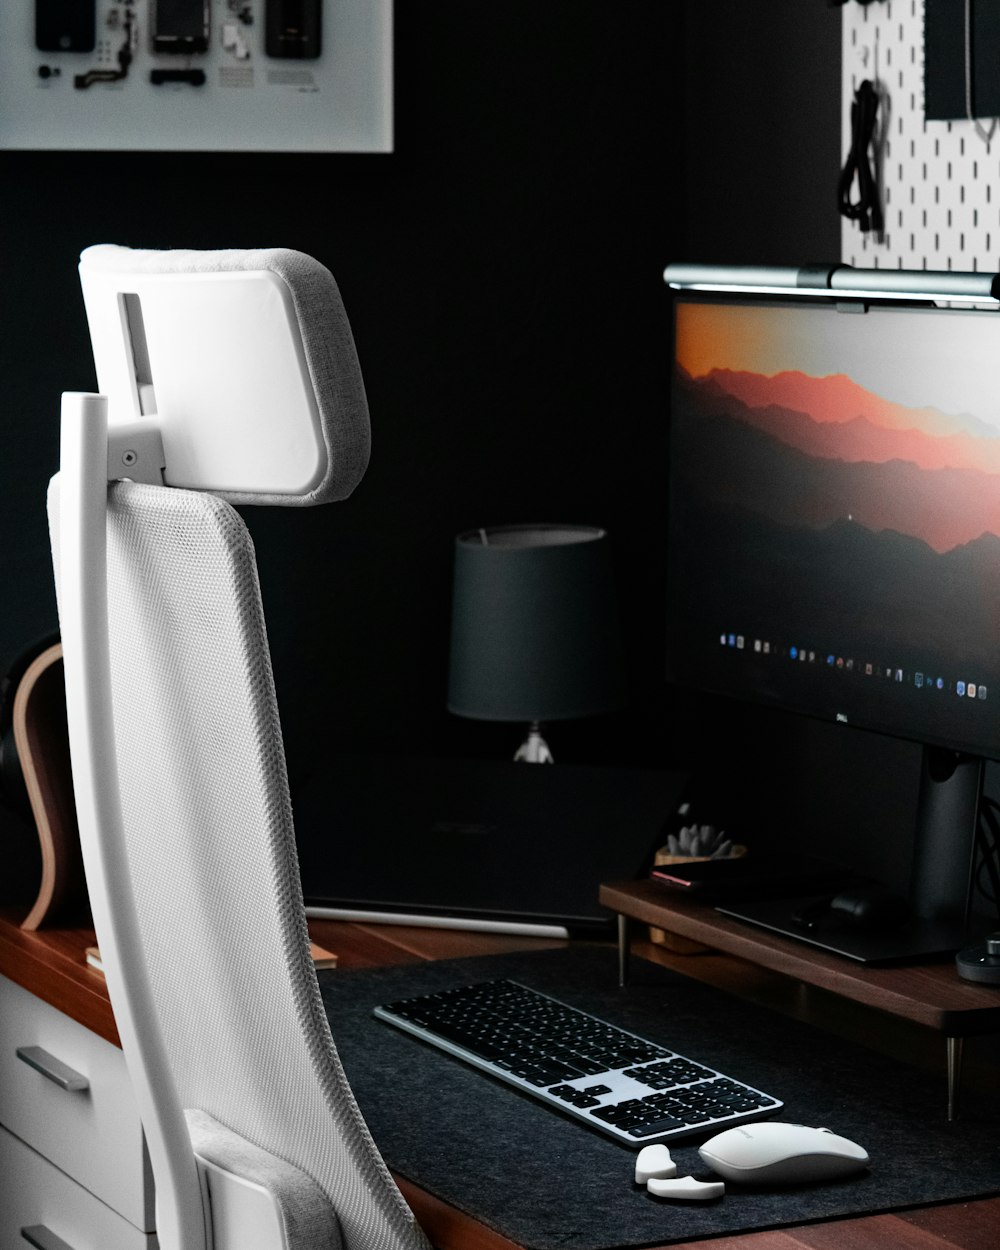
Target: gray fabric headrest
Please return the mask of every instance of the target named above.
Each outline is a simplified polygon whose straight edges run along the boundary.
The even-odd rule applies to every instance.
[[[318,481],[302,493],[273,493],[220,489],[212,491],[235,504],[309,505],[346,498],[364,475],[370,455],[370,428],[367,400],[350,324],[336,283],[330,271],[307,254],[287,249],[220,250],[216,251],[132,249],[113,245],[98,245],[86,249],[81,256],[80,272],[86,289],[88,275],[133,275],[212,274],[268,270],[286,285],[295,312],[302,348],[315,396],[321,433],[326,451],[326,466]]]

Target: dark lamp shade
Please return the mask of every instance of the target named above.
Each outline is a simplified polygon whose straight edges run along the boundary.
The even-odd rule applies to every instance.
[[[624,702],[623,664],[609,540],[603,529],[579,526],[534,525],[501,527],[465,532],[456,539],[448,700],[448,709],[458,715],[483,720],[523,722],[576,718],[613,710]]]

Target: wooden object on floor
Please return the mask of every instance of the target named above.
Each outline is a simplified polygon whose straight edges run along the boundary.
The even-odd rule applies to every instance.
[[[16,747],[40,842],[42,874],[37,898],[21,926],[30,931],[74,910],[79,912],[86,907],[86,892],[71,776],[61,643],[45,649],[28,667],[18,685],[13,704],[13,728]]]
[[[311,941],[310,946],[310,953],[313,960],[314,966],[317,970],[335,968],[339,962],[337,954],[326,949]]]

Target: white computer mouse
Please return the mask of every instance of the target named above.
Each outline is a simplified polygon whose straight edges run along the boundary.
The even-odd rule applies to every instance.
[[[699,1155],[709,1167],[731,1181],[759,1184],[793,1184],[837,1179],[862,1169],[869,1163],[869,1155],[863,1147],[826,1129],[771,1121],[735,1126],[718,1134],[699,1147]]]

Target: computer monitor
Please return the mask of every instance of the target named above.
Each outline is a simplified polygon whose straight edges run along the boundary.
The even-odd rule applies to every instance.
[[[764,294],[679,292],[674,300],[670,430],[670,508],[668,554],[668,676],[675,683],[916,741],[925,747],[911,892],[914,916],[899,955],[958,947],[967,914],[984,759],[1000,759],[1000,319],[994,311],[905,299],[902,292],[853,296],[820,287],[805,295],[779,283]],[[785,927],[778,907],[764,917],[770,927]]]

